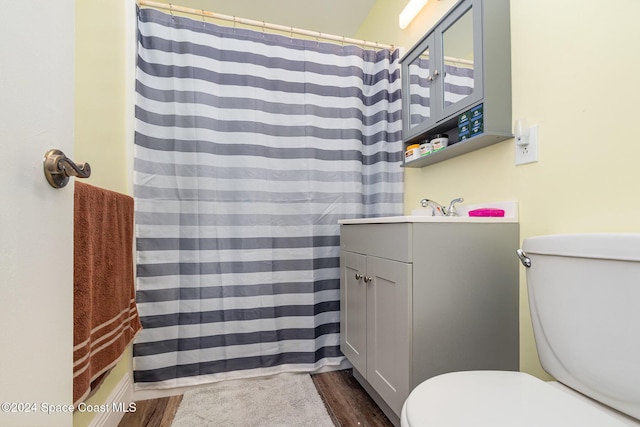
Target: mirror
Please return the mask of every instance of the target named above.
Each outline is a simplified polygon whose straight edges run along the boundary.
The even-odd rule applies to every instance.
[[[474,90],[474,50],[473,27],[473,8],[469,8],[465,13],[443,32],[442,43],[444,62],[444,78],[443,105],[445,108],[471,95]]]
[[[409,112],[410,115],[409,126],[413,127],[427,120],[431,117],[430,100],[431,84],[433,80],[430,69],[430,47],[428,44],[424,51],[410,63],[408,67],[409,79],[409,91],[410,95]]]

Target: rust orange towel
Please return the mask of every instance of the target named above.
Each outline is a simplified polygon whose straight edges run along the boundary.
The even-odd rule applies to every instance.
[[[74,371],[73,398],[75,406],[86,399],[102,378],[120,359],[126,347],[141,328],[135,301],[135,290],[133,270],[133,199],[129,196],[75,181],[74,199]]]

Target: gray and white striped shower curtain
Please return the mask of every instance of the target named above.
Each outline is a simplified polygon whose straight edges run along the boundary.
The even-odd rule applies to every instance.
[[[143,328],[134,345],[134,377],[137,388],[161,388],[185,386],[231,378],[266,375],[279,372],[308,371],[342,363],[339,342],[339,219],[402,214],[403,194],[400,81],[397,51],[366,51],[354,46],[340,46],[215,25],[142,8],[139,12],[134,194],[136,203],[137,270],[137,300]]]

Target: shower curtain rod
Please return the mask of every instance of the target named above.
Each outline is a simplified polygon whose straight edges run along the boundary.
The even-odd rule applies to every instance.
[[[233,16],[220,14],[203,10],[190,8],[147,0],[138,0],[138,5],[161,9],[200,16],[210,18],[228,21],[245,25],[257,27],[293,34],[298,34],[314,38],[334,41],[372,48],[395,50],[396,46],[339,36],[275,24],[267,23],[263,21],[252,20]]]

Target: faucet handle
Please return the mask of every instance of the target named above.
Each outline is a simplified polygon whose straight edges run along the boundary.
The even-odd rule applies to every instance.
[[[465,201],[463,200],[465,199],[461,197],[459,198],[453,199],[450,203],[450,204],[447,210],[447,216],[457,216],[457,212],[455,208],[455,204],[458,203]]]

